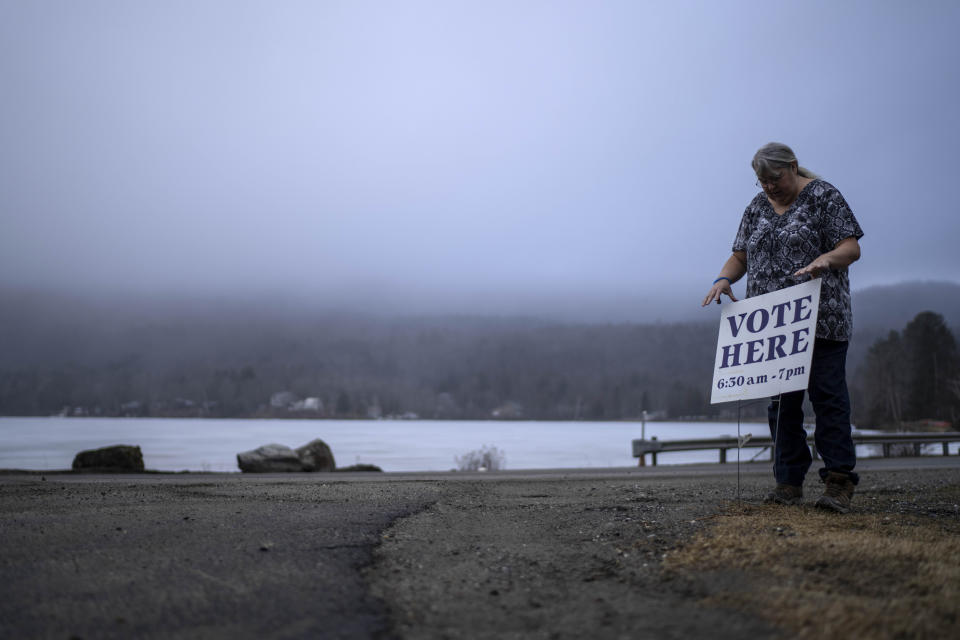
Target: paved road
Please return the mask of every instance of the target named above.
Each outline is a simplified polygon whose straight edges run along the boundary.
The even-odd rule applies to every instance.
[[[516,471],[484,474],[293,474],[248,476],[239,474],[41,475],[0,475],[0,638],[167,638],[171,637],[248,638],[355,638],[392,637],[397,628],[385,603],[393,586],[415,580],[417,545],[394,564],[403,574],[375,572],[380,597],[373,596],[364,573],[392,524],[410,521],[409,531],[429,530],[442,541],[447,533],[429,523],[436,513],[466,546],[479,522],[521,521],[536,511],[538,517],[510,534],[518,547],[544,530],[556,531],[572,576],[595,570],[596,557],[578,558],[581,532],[594,527],[600,536],[637,536],[637,514],[650,518],[644,538],[668,540],[684,535],[696,517],[735,495],[737,466],[712,464],[618,469]],[[865,477],[898,482],[942,472],[955,479],[960,457],[862,460],[858,468]],[[769,462],[741,465],[743,490],[756,493],[769,483]],[[763,633],[748,620],[727,621],[730,629]],[[555,552],[548,546],[530,560],[546,565]],[[688,621],[706,628],[718,622],[705,617]],[[653,585],[652,572],[636,584]],[[616,575],[603,584],[619,589]]]
[[[125,638],[136,637],[311,638],[365,638],[385,634],[387,619],[382,603],[370,596],[359,570],[369,562],[380,533],[396,519],[414,513],[435,499],[430,483],[329,483],[318,477],[253,478],[238,476],[64,476],[0,478],[0,638]]]

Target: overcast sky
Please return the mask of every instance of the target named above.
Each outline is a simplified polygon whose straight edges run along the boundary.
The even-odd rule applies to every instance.
[[[774,139],[792,145],[802,163],[841,189],[865,230],[862,260],[851,268],[853,288],[916,279],[960,281],[960,213],[956,199],[960,146],[960,3],[955,1],[631,2],[438,1],[434,2],[0,0],[0,286],[104,293],[281,295],[326,304],[417,311],[572,313],[600,319],[645,319],[682,303],[696,308],[727,256],[743,209],[757,191],[749,162],[756,148]]]

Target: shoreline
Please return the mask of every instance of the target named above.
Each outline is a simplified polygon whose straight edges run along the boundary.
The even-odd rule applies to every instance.
[[[735,458],[725,463],[717,462],[683,462],[673,463],[660,461],[657,465],[641,466],[637,465],[604,467],[556,467],[508,469],[489,471],[431,470],[379,471],[357,471],[345,467],[326,472],[287,472],[253,473],[240,471],[168,470],[145,469],[139,472],[119,471],[56,469],[30,469],[0,468],[0,476],[43,476],[48,475],[61,477],[168,476],[243,477],[253,479],[259,478],[324,479],[343,477],[371,479],[410,476],[451,478],[470,478],[576,474],[639,473],[659,473],[682,474],[685,469],[699,474],[711,470],[719,474],[736,473],[737,463]],[[960,464],[960,453],[945,456],[940,453],[930,453],[917,456],[858,456],[858,469],[865,465],[875,469],[888,470],[919,467],[950,468]],[[768,473],[771,465],[769,459],[741,460],[740,467],[742,472],[755,473]],[[819,460],[815,460],[814,465],[819,464]]]
[[[0,430],[7,445],[0,454],[0,468],[40,471],[69,469],[77,452],[118,444],[141,446],[147,469],[168,472],[196,471],[237,472],[236,453],[250,450],[272,441],[292,447],[320,438],[329,445],[340,467],[371,463],[389,472],[448,471],[459,466],[457,459],[487,444],[506,454],[506,468],[527,469],[633,466],[636,462],[631,449],[632,441],[643,436],[660,440],[713,439],[738,434],[737,423],[650,423],[645,432],[635,423],[538,422],[354,421],[230,421],[109,419],[94,420],[0,419]],[[662,455],[659,462],[675,464],[717,461],[716,450],[670,452]],[[763,436],[768,428],[764,425],[742,425],[740,431]],[[741,454],[745,460],[762,453],[762,448],[751,448],[749,441]],[[861,457],[878,453],[867,447],[858,447]]]

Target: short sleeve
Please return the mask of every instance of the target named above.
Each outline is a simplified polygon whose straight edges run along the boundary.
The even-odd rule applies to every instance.
[[[821,209],[823,216],[821,225],[823,241],[827,250],[831,250],[841,241],[847,238],[853,237],[859,240],[864,234],[850,207],[840,192],[835,188],[829,188],[824,194],[825,200]]]
[[[752,206],[748,206],[744,212],[732,246],[732,251],[735,252],[741,251],[746,253],[747,247],[747,242],[752,232],[754,226],[752,221],[753,217],[752,212]]]

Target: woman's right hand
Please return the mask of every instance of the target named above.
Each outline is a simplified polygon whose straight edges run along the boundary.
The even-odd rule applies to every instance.
[[[713,284],[709,292],[703,302],[702,306],[706,306],[712,302],[716,301],[717,305],[721,303],[721,295],[727,295],[732,301],[736,302],[737,300],[733,294],[731,284],[729,280],[723,277]]]
[[[720,272],[721,276],[716,279],[704,300],[702,306],[706,306],[715,300],[717,304],[721,304],[721,295],[726,295],[735,303],[737,299],[732,292],[732,282],[739,280],[746,272],[747,258],[746,253],[742,251],[734,251],[727,260]]]

